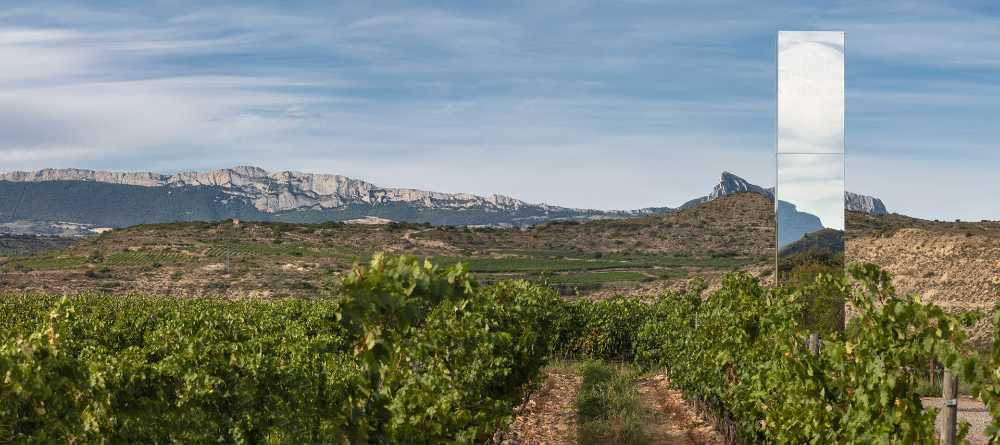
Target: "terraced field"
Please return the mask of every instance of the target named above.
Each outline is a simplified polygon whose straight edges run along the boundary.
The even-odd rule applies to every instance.
[[[311,248],[301,245],[279,245],[257,244],[231,244],[229,245],[218,245],[207,248],[204,252],[204,256],[215,257],[245,257],[268,256],[313,257],[328,257],[333,258],[342,257],[346,254],[335,249],[319,249]]]
[[[183,252],[169,251],[125,251],[123,252],[116,252],[109,255],[101,262],[104,266],[119,267],[143,267],[171,263],[192,261],[194,258],[189,254]]]
[[[8,259],[0,271],[0,285],[19,290],[72,293],[87,290],[157,293],[164,289],[189,295],[281,295],[316,296],[330,291],[330,283],[355,263],[363,263],[376,250],[411,254],[445,266],[463,263],[484,282],[521,278],[549,286],[566,295],[588,295],[600,291],[608,294],[623,293],[639,288],[675,287],[692,276],[717,275],[764,261],[763,256],[727,253],[690,254],[679,252],[569,248],[545,242],[541,247],[524,248],[526,241],[504,242],[496,237],[521,237],[521,230],[507,231],[391,225],[362,228],[343,224],[305,225],[248,223],[240,227],[225,223],[183,223],[137,226],[82,241],[66,249]],[[552,228],[539,232],[552,234]]]
[[[27,257],[15,257],[3,265],[3,270],[10,271],[23,271],[39,269],[43,270],[48,269],[63,269],[79,267],[87,263],[87,257],[67,255],[47,256]]]

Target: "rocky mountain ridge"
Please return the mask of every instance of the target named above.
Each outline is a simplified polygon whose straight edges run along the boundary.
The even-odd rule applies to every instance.
[[[709,195],[696,198],[689,201],[680,206],[681,209],[688,208],[731,194],[748,192],[762,195],[774,201],[774,187],[765,188],[751,183],[740,177],[727,171],[723,171],[718,182]],[[882,200],[874,197],[845,191],[845,210],[877,215],[889,214]]]
[[[382,188],[367,182],[339,175],[305,173],[293,171],[270,172],[258,167],[238,166],[209,172],[185,172],[169,175],[147,172],[114,172],[77,169],[45,169],[33,172],[15,172],[0,174],[0,181],[21,182],[82,181],[148,187],[172,187],[201,186],[216,187],[233,196],[247,199],[260,211],[270,213],[304,209],[335,209],[353,203],[376,205],[390,202],[415,204],[435,208],[484,208],[500,210],[516,210],[531,205],[513,198],[496,194],[486,197],[463,193],[452,194],[401,188]],[[536,206],[545,209],[552,207],[542,204]]]
[[[852,193],[852,192],[845,191],[845,208],[850,211],[854,211],[874,215],[886,215],[888,212],[882,200],[874,197]]]
[[[343,221],[370,218],[449,225],[486,226],[524,226],[556,220],[586,220],[631,218],[675,212],[677,208],[655,207],[632,210],[591,210],[530,203],[503,195],[480,196],[466,193],[445,193],[404,188],[388,188],[340,175],[307,173],[292,171],[271,172],[257,167],[240,166],[207,172],[183,172],[170,175],[150,172],[113,172],[68,168],[21,172],[0,173],[0,222],[41,221],[83,224],[100,227],[122,227],[136,224],[238,218],[250,220],[300,222]],[[765,196],[773,201],[773,191],[753,184],[729,172],[723,172],[710,194],[690,201],[680,208],[687,208],[732,194],[749,192]],[[885,208],[877,198],[850,194],[849,209],[876,212]]]
[[[340,175],[306,173],[294,171],[270,172],[259,167],[239,166],[207,172],[182,172],[172,175],[149,172],[116,172],[69,168],[63,169],[46,169],[29,172],[20,171],[0,173],[0,181],[19,182],[83,181],[146,187],[170,187],[203,186],[220,188],[227,194],[249,200],[257,210],[269,213],[306,209],[335,209],[350,204],[376,205],[390,203],[405,203],[431,208],[459,209],[478,208],[508,211],[531,207],[547,210],[566,210],[620,217],[649,215],[674,210],[669,207],[653,207],[633,210],[607,211],[568,208],[543,204],[532,204],[507,196],[495,194],[486,197],[465,193],[445,193],[405,188],[385,188],[363,181]],[[685,202],[680,208],[686,208],[731,194],[744,192],[757,193],[774,200],[774,189],[761,187],[727,171],[723,171],[711,194]],[[887,214],[885,206],[881,199],[845,191],[845,205],[848,210],[872,214]]]

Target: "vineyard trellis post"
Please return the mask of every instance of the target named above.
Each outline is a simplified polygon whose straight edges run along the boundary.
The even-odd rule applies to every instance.
[[[935,358],[931,357],[929,361],[929,379],[931,387],[936,387],[937,383],[937,366]]]
[[[957,428],[958,390],[958,377],[948,368],[944,369],[943,380],[942,402],[943,408],[943,422],[941,425],[941,432],[940,443],[943,445],[952,445],[956,444]]]

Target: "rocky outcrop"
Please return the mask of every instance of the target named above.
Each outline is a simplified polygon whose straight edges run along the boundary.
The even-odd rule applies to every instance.
[[[708,200],[713,200],[723,196],[736,193],[747,192],[755,193],[763,195],[773,200],[773,191],[750,183],[742,178],[726,171],[723,171],[720,178],[720,182],[714,186],[712,193],[707,196]]]
[[[685,209],[732,194],[749,192],[763,195],[774,201],[774,187],[766,188],[755,185],[736,175],[723,170],[719,181],[709,195],[696,198],[685,203],[678,208]],[[884,204],[880,199],[845,191],[845,210],[866,213],[874,215],[883,215],[888,213]]]
[[[873,215],[882,215],[889,214],[882,200],[869,196],[857,194],[845,191],[845,206],[847,210],[865,213]]]
[[[21,182],[73,181],[89,181],[125,185],[132,185],[152,187],[164,185],[169,176],[147,172],[118,172],[98,171],[68,168],[70,169],[46,169],[30,172],[17,171],[0,174],[0,181]]]
[[[15,172],[0,174],[0,181],[22,182],[69,181],[87,181],[147,187],[170,187],[203,186],[218,188],[227,194],[246,199],[258,210],[269,213],[306,209],[336,209],[352,204],[375,205],[393,203],[408,204],[437,209],[489,209],[499,211],[515,211],[527,206],[564,209],[545,205],[532,205],[510,197],[499,195],[485,197],[464,193],[452,194],[400,188],[382,188],[367,182],[338,175],[304,173],[292,171],[270,172],[257,167],[241,166],[208,172],[184,172],[173,175],[165,175],[147,172],[110,172],[76,169],[47,169],[34,172]]]

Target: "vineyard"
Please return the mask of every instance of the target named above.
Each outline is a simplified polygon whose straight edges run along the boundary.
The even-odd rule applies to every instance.
[[[667,249],[626,250],[628,244],[592,245],[586,240],[603,239],[604,235],[569,236],[581,226],[558,224],[528,232],[495,230],[490,228],[432,227],[408,224],[360,227],[348,224],[295,224],[251,222],[237,226],[230,221],[147,225],[115,230],[67,246],[50,249],[27,249],[0,254],[0,287],[12,292],[42,294],[76,294],[90,292],[151,295],[164,294],[184,298],[207,297],[241,298],[248,295],[269,297],[326,298],[336,282],[356,264],[365,264],[374,251],[427,258],[442,268],[464,263],[482,285],[520,278],[552,288],[564,296],[603,298],[617,294],[658,294],[667,289],[681,288],[690,276],[704,276],[714,284],[727,272],[750,267],[763,275],[767,259],[755,251],[712,249],[697,249],[693,253]]]
[[[1000,440],[1000,348],[984,360],[964,349],[963,327],[972,321],[951,315],[912,296],[897,296],[887,275],[873,266],[853,266],[845,277],[820,276],[814,283],[796,287],[766,287],[746,274],[728,274],[718,291],[704,296],[705,286],[693,282],[685,293],[667,293],[652,301],[624,298],[596,301],[560,299],[553,290],[521,280],[479,285],[464,264],[441,267],[411,257],[376,257],[345,275],[333,296],[317,299],[235,300],[143,296],[7,294],[0,303],[0,443],[485,443],[505,428],[546,362],[553,357],[632,363],[635,368],[664,370],[687,398],[730,421],[732,438],[751,443],[934,443],[934,411],[924,411],[918,393],[921,378],[913,371],[933,358],[958,373],[974,395],[986,402],[995,419],[987,434]],[[858,313],[842,331],[829,330],[818,354],[805,347],[806,338],[817,325],[813,312],[818,296],[849,302]],[[585,392],[619,381],[590,366]]]

